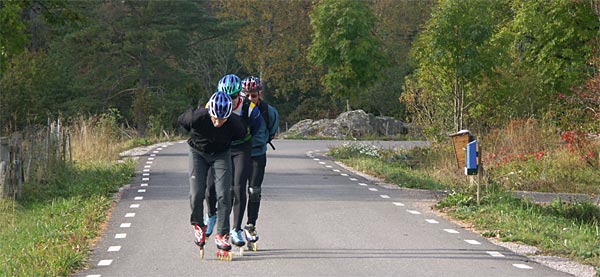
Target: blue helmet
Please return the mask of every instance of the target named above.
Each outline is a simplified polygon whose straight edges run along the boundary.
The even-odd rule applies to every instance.
[[[233,74],[228,74],[221,78],[218,85],[218,91],[221,91],[226,93],[229,95],[233,95],[238,93],[242,90],[242,86],[241,81],[239,77]]]
[[[232,111],[232,101],[228,94],[220,91],[216,91],[211,97],[208,103],[208,111],[211,116],[221,119],[227,118],[231,115]]]

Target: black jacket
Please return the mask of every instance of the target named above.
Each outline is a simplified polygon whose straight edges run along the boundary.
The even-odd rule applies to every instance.
[[[178,121],[181,126],[191,134],[188,140],[189,145],[198,151],[210,154],[220,153],[229,149],[231,141],[241,139],[245,137],[247,131],[238,115],[232,114],[224,124],[218,128],[214,127],[207,109],[205,108],[196,108],[185,112],[179,116]]]

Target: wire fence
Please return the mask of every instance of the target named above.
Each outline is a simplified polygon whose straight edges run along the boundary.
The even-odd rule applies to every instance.
[[[37,128],[14,133],[7,137],[0,138],[0,199],[5,198],[22,199],[23,183],[44,183],[50,180],[57,173],[59,168],[72,161],[72,155],[70,139],[70,135],[67,128],[62,125],[61,118],[54,121],[49,119],[47,126]]]

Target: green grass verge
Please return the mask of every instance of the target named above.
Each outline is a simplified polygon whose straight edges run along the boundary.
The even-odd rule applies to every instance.
[[[436,190],[445,189],[446,187],[428,176],[419,174],[411,169],[410,167],[403,165],[404,166],[376,159],[364,157],[353,157],[355,158],[336,159],[339,161],[357,170],[382,179],[386,182],[389,183],[397,184],[402,187],[411,188],[429,189]]]
[[[120,186],[129,182],[134,173],[135,163],[131,161],[125,163],[117,164],[105,162],[86,163],[67,166],[50,181],[44,184],[25,184],[23,195],[27,196],[19,202],[7,199],[0,200],[0,276],[65,276],[84,266],[88,260],[93,240],[98,237],[106,218],[106,214],[112,205],[112,193],[116,192]]]
[[[466,192],[452,193],[438,203],[437,207],[443,210],[449,215],[454,218],[472,223],[485,237],[494,237],[504,241],[517,242],[538,247],[546,255],[553,255],[567,257],[573,260],[600,268],[600,207],[586,202],[578,202],[564,203],[558,200],[546,205],[535,204],[526,199],[516,199],[507,192],[487,190],[483,194],[481,204],[477,207],[472,193]]]

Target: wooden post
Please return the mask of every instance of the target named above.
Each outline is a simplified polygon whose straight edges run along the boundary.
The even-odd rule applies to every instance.
[[[7,173],[8,169],[8,165],[10,161],[9,158],[9,141],[7,137],[4,137],[0,138],[0,199],[2,199],[3,198],[7,187],[8,175]]]

